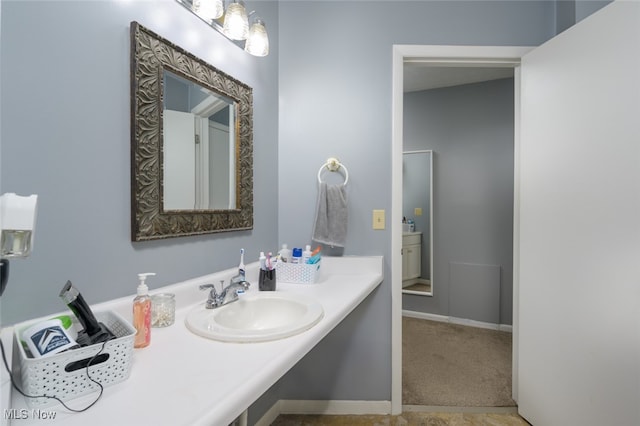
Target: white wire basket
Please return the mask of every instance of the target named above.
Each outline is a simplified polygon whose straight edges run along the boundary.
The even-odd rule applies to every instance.
[[[54,396],[66,402],[86,394],[99,391],[99,386],[87,377],[87,365],[102,347],[103,343],[83,347],[40,358],[32,358],[28,357],[21,343],[20,333],[25,327],[16,327],[14,334],[13,356],[12,369],[14,378],[21,383],[21,388],[27,395],[42,396]],[[116,337],[106,343],[103,350],[88,368],[90,377],[98,382],[104,387],[126,380],[130,375],[132,362],[133,346],[136,330],[131,324],[114,312],[97,312],[95,315],[97,320],[105,325]],[[55,399],[40,397],[38,398],[25,398],[28,406],[32,408],[40,408],[60,403]]]
[[[311,284],[318,281],[320,270],[320,262],[313,264],[298,264],[282,262],[278,262],[276,265],[277,276],[276,274],[276,282],[306,284]]]

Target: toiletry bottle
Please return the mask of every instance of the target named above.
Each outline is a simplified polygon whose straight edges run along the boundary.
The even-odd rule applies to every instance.
[[[266,270],[266,257],[264,253],[264,252],[261,251],[259,257],[259,261],[260,269],[262,270]]]
[[[79,347],[75,341],[69,334],[60,319],[56,318],[37,323],[22,332],[22,339],[26,344],[30,353],[30,357],[40,358]]]
[[[307,264],[312,256],[311,247],[310,245],[306,245],[305,249],[302,253],[302,263]]]
[[[302,249],[300,248],[295,248],[292,250],[292,254],[291,263],[297,264],[302,263]]]
[[[147,276],[154,275],[156,273],[142,273],[137,275],[140,282],[137,288],[137,295],[133,301],[133,324],[136,330],[136,334],[134,340],[134,348],[142,348],[148,346],[150,342],[151,326],[151,300],[148,294],[148,287],[145,282]]]
[[[290,262],[291,260],[291,250],[289,249],[288,248],[287,244],[282,244],[282,247],[278,254],[279,254],[280,258],[279,260],[283,262]]]

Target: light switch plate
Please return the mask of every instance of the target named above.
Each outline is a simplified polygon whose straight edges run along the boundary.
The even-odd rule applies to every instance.
[[[373,229],[376,230],[384,230],[385,228],[385,210],[373,210]]]
[[[422,214],[422,209],[421,207],[418,207],[414,208],[414,215],[417,216],[421,216]]]

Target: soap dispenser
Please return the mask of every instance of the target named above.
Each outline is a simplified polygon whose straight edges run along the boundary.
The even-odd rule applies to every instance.
[[[133,324],[136,330],[136,334],[134,340],[134,348],[143,348],[149,345],[150,341],[151,327],[151,300],[148,291],[148,287],[145,282],[147,277],[155,275],[155,273],[143,273],[138,274],[139,284],[137,288],[137,295],[133,301]]]

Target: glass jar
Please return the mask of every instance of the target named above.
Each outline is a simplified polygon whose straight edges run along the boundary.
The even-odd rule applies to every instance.
[[[170,326],[175,322],[175,295],[170,293],[159,293],[151,296],[151,326],[157,328]]]

